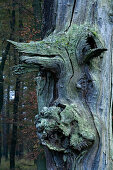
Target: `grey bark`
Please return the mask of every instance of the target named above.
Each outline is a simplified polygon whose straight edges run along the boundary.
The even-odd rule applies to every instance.
[[[112,19],[112,2],[108,1],[93,1],[87,0],[89,1],[73,0],[69,1],[67,0],[61,1],[59,0],[57,6],[57,16],[54,22],[55,28],[54,32],[58,32],[62,30],[68,30],[73,23],[79,25],[87,23],[94,27],[97,27],[100,35],[99,35],[102,39],[104,43],[105,48],[107,48],[107,52],[104,55],[102,62],[100,66],[100,78],[98,78],[99,83],[98,88],[99,96],[96,96],[96,100],[94,102],[93,98],[89,99],[92,100],[88,104],[94,117],[95,123],[98,116],[100,123],[99,128],[97,127],[99,135],[98,137],[97,147],[94,147],[94,150],[89,151],[89,152],[83,160],[82,164],[76,163],[76,169],[108,169],[106,170],[112,169],[111,160],[111,153],[112,131],[112,121],[111,112],[112,108],[111,103],[111,94],[112,89],[111,85],[112,71]],[[39,85],[38,100],[39,98],[39,109],[46,105],[48,108],[50,101],[50,97],[53,89],[54,83],[52,84],[53,79],[49,72],[46,76],[46,80],[45,91],[40,98],[40,92],[42,85],[43,87],[44,82]],[[54,159],[60,157],[61,153],[57,153],[59,157],[57,157],[55,152],[50,150],[46,149],[47,169],[63,169],[63,165],[65,166],[64,169],[74,169],[72,168],[67,168],[67,166],[62,163],[62,159]],[[39,78],[36,83],[39,84]],[[96,154],[94,151],[96,148]],[[46,92],[49,88],[48,93]],[[98,73],[96,76],[98,77]],[[56,3],[56,1],[53,2]],[[53,30],[53,25],[52,28]]]
[[[54,23],[51,27],[47,26],[47,35],[54,30],[53,34],[49,35],[49,37],[40,42],[25,44],[27,43],[18,43],[10,41],[12,43],[16,46],[19,51],[31,55],[31,57],[23,56],[21,59],[23,63],[39,67],[39,73],[37,79],[37,90],[39,114],[36,119],[37,133],[42,143],[45,147],[46,163],[48,170],[64,170],[62,169],[69,170],[101,170],[112,170],[111,152],[112,132],[112,119],[111,115],[112,109],[112,85],[111,81],[112,77],[112,11],[111,7],[112,3],[111,1],[103,0],[89,1],[91,0],[54,0],[52,8],[52,12],[56,10],[56,16],[53,12]],[[51,15],[51,10],[48,10],[48,15]]]

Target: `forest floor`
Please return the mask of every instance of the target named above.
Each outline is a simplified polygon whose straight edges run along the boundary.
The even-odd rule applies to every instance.
[[[35,164],[34,165],[34,161],[23,159],[16,159],[16,164],[15,168],[16,166],[15,170],[32,170],[30,169],[34,170],[37,170],[37,168]],[[4,159],[2,159],[2,162],[0,166],[0,170],[9,170],[10,169],[9,166],[10,168],[10,164],[9,160],[7,161]]]

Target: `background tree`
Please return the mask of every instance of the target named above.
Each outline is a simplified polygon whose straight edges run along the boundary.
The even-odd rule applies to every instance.
[[[35,100],[36,92],[34,89],[35,85],[34,77],[30,73],[26,76],[14,76],[12,69],[15,64],[18,64],[19,60],[18,61],[19,56],[14,48],[10,47],[10,43],[7,42],[8,39],[19,41],[26,41],[28,42],[34,40],[39,40],[41,37],[41,31],[38,29],[41,28],[41,1],[37,4],[37,8],[32,5],[36,2],[31,0],[27,1],[10,0],[0,1],[1,9],[1,13],[0,17],[1,19],[0,23],[1,27],[0,34],[0,56],[1,54],[0,61],[0,75],[1,79],[0,88],[0,131],[0,161],[2,157],[0,168],[9,169],[9,159],[11,155],[11,164],[11,168],[14,169],[14,165],[16,161],[15,169],[20,161],[16,159],[21,158],[24,162],[29,159],[30,160],[36,160],[41,151],[38,140],[35,135],[36,129],[34,124],[34,120],[35,114],[37,110],[37,101]],[[29,135],[31,128],[32,125],[32,137]],[[27,79],[32,79],[33,81],[31,84]],[[32,94],[32,101],[29,101],[28,97],[31,97]],[[23,169],[24,164],[18,165]],[[4,164],[4,156],[7,161]],[[32,102],[31,112],[29,109]],[[17,138],[14,138],[14,133],[16,134]],[[32,142],[28,142],[30,137]],[[35,167],[32,163],[32,168]],[[25,94],[29,94],[27,97]],[[13,144],[15,140],[15,146]],[[14,98],[14,93],[16,95]],[[16,110],[14,109],[16,105]],[[19,89],[19,94],[18,92]],[[29,161],[28,164],[29,166]],[[27,162],[26,165],[27,167]],[[15,151],[14,148],[15,147]]]

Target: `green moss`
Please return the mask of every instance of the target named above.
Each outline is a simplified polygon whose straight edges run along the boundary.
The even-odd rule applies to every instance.
[[[93,140],[91,141],[95,140],[95,131],[90,122],[88,121],[86,115],[85,117],[84,108],[83,110],[79,110],[77,106],[75,105],[69,105],[71,106],[67,106],[65,110],[62,112],[61,113],[61,123],[60,128],[64,131],[62,132],[66,135],[72,134],[71,137],[71,144],[73,145],[77,145],[82,139],[83,138],[87,139],[88,140]],[[71,123],[74,122],[73,127],[71,127],[72,126]],[[72,128],[73,128],[73,132],[72,133]],[[78,135],[79,134],[81,135]]]
[[[15,45],[17,49],[21,52],[27,53],[28,54],[32,54],[42,56],[42,55],[45,57],[40,57],[36,56],[34,60],[28,57],[27,55],[26,60],[26,61],[22,58],[21,57],[22,62],[23,62],[34,65],[39,64],[39,66],[43,67],[48,69],[48,66],[50,70],[57,65],[57,66],[64,62],[65,66],[65,72],[70,72],[70,74],[73,74],[69,71],[73,70],[70,67],[70,59],[73,64],[73,68],[75,71],[77,68],[77,63],[76,59],[81,62],[81,61],[88,60],[91,58],[93,51],[92,54],[89,49],[89,51],[88,55],[87,55],[83,58],[81,58],[82,54],[82,50],[86,45],[87,47],[87,40],[86,40],[89,34],[93,34],[92,35],[98,47],[99,48],[103,48],[103,46],[98,35],[99,35],[97,30],[95,29],[97,28],[92,28],[91,25],[86,24],[78,26],[78,25],[73,24],[69,29],[67,32],[63,32],[49,35],[48,37],[41,41],[32,42],[28,43],[18,43],[13,41],[9,41],[14,45]],[[20,74],[25,72],[26,73],[28,72],[27,67],[26,70],[22,70],[18,73]],[[50,58],[48,57],[52,55],[52,56],[57,56],[54,61],[53,58]],[[61,57],[59,60],[58,58],[59,55]],[[30,72],[31,71],[33,70],[29,68]],[[56,60],[57,58],[58,60],[57,62]],[[90,52],[91,54],[91,56],[90,57]],[[58,62],[57,64],[55,63]],[[64,73],[64,70],[62,70],[63,71]]]
[[[70,144],[75,147],[76,150],[77,146],[78,145],[83,141],[82,137],[77,134],[79,133],[76,133],[72,135],[70,139]]]
[[[77,76],[81,76],[81,69],[79,68],[81,64],[85,63],[85,61],[89,61],[93,55],[94,51],[90,51],[91,48],[87,41],[91,35],[95,41],[98,48],[102,48],[102,44],[100,40],[98,35],[98,31],[87,24],[81,25],[80,26],[73,24],[67,32],[53,34],[41,41],[34,42],[28,43],[18,43],[10,41],[12,43],[16,46],[19,51],[29,54],[36,54],[40,56],[23,58],[22,61],[25,62],[25,60],[30,64],[36,64],[42,67],[47,70],[55,72],[55,68],[57,64],[61,76],[60,76],[58,84],[60,96],[63,90],[67,97],[71,97],[70,98],[75,100],[75,96],[72,98],[72,95],[75,94],[75,85],[69,82],[70,78],[74,77],[74,84],[77,80]],[[80,108],[80,104],[75,103],[70,105],[66,104],[66,108],[62,111],[59,107],[53,106],[55,107],[44,107],[40,114],[38,118],[40,123],[36,127],[41,129],[42,143],[47,146],[52,150],[60,151],[66,150],[64,144],[62,144],[62,138],[68,138],[70,145],[76,149],[81,150],[82,147],[90,145],[94,142],[96,134],[94,124],[91,115],[87,109],[82,106]],[[85,49],[90,53],[83,55],[83,49]],[[51,133],[53,133],[53,143],[51,143]],[[93,67],[96,67],[98,63],[95,62]],[[65,98],[64,93],[60,98]],[[59,146],[58,147],[57,143],[61,139]],[[60,88],[61,85],[66,86],[61,89]],[[47,136],[45,141],[44,138],[45,134]],[[51,57],[51,55],[54,56],[56,57]],[[79,71],[80,73],[78,73],[78,69]],[[73,75],[77,73],[77,75]],[[61,84],[59,83],[64,82]]]
[[[62,148],[61,148],[57,146],[53,145],[49,143],[50,144],[46,143],[45,145],[51,150],[58,151],[64,151],[66,149]]]
[[[16,46],[18,50],[22,52],[43,55],[50,55],[54,54],[58,55],[62,54],[62,51],[59,49],[62,49],[68,47],[68,50],[71,49],[75,50],[75,47],[80,38],[83,37],[83,38],[89,33],[87,32],[91,32],[97,37],[98,32],[94,31],[93,32],[91,26],[86,24],[84,25],[80,25],[80,26],[73,24],[69,29],[67,32],[61,33],[53,34],[44,39],[45,40],[35,42],[25,43],[18,43],[13,41],[9,41]],[[71,47],[70,45],[71,43]]]
[[[70,124],[65,124],[65,126],[62,122],[59,126],[59,127],[62,131],[62,132],[65,136],[69,136],[71,132],[71,129]]]
[[[95,139],[96,132],[95,132],[94,128],[89,120],[86,119],[89,117],[85,116],[89,113],[83,113],[86,111],[81,105],[81,109],[80,110],[77,104],[74,104],[70,105],[66,105],[66,107],[61,113],[60,108],[53,106],[54,107],[44,108],[43,111],[43,118],[42,116],[41,118],[39,114],[41,124],[37,125],[44,128],[45,129],[41,132],[43,137],[44,133],[46,133],[46,136],[48,136],[51,134],[53,134],[54,143],[53,140],[50,138],[46,138],[46,140],[42,140],[42,143],[47,146],[48,146],[49,149],[59,151],[63,151],[68,152],[65,147],[65,144],[61,143],[64,141],[58,141],[63,139],[64,140],[67,136],[70,144],[69,148],[70,147],[72,146],[76,149],[81,150],[82,147],[88,147],[89,144],[90,146]],[[59,133],[59,137],[58,135]]]

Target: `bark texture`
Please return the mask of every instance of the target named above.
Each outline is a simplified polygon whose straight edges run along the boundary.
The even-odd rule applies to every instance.
[[[10,42],[15,45],[18,50],[30,56],[22,56],[21,61],[29,66],[39,69],[37,80],[37,92],[39,113],[36,118],[37,134],[45,148],[46,161],[47,169],[50,170],[80,170],[108,170],[112,169],[111,155],[112,127],[111,117],[112,105],[112,92],[111,94],[112,86],[111,80],[112,76],[112,29],[111,8],[112,2],[107,0],[62,0],[55,0],[51,2],[52,11],[56,11],[53,27],[47,26],[47,36],[49,31],[52,32],[54,27],[54,32],[43,40],[38,42],[24,43],[18,43],[11,41]],[[50,9],[48,8],[48,14],[52,23],[53,23]],[[45,22],[47,25],[46,18],[45,16]]]

